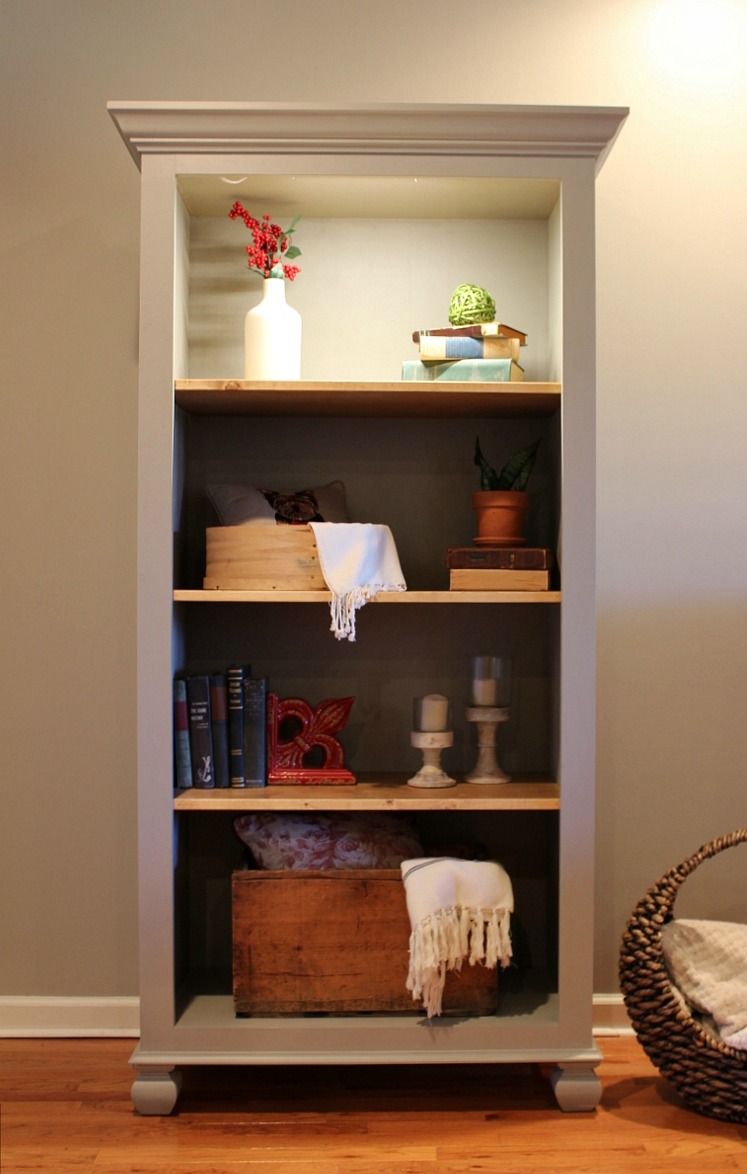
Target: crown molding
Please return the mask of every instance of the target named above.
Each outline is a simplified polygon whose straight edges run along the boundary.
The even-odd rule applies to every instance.
[[[439,105],[397,104],[348,107],[341,106],[256,103],[111,101],[106,106],[138,167],[148,154],[294,154],[448,156],[542,156],[590,158],[601,164],[627,116],[628,108],[484,105]]]

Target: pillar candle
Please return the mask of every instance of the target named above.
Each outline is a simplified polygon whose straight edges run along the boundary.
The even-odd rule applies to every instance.
[[[446,731],[448,727],[448,698],[438,694],[429,694],[414,700],[414,728],[419,731],[426,732],[439,732]]]
[[[471,702],[473,706],[505,707],[511,704],[511,662],[509,658],[492,656],[478,656],[472,658],[472,681]]]

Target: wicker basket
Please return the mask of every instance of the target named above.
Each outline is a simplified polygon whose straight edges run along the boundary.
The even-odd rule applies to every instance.
[[[620,983],[626,1006],[640,1043],[652,1061],[690,1107],[703,1115],[742,1124],[747,1123],[747,1053],[727,1046],[704,1030],[673,991],[663,956],[661,928],[672,919],[674,902],[680,886],[701,863],[726,849],[747,841],[747,828],[714,840],[664,875],[648,892],[633,912],[623,937],[620,959]]]

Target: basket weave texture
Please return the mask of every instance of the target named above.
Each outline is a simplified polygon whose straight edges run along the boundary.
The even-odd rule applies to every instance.
[[[731,1048],[705,1031],[673,990],[663,955],[662,927],[673,918],[673,906],[680,887],[701,863],[727,849],[747,841],[746,828],[713,840],[663,876],[647,893],[634,910],[623,936],[619,968],[620,986],[629,1015],[640,1043],[653,1063],[672,1084],[685,1103],[703,1115],[742,1124],[747,1123],[747,1052]]]

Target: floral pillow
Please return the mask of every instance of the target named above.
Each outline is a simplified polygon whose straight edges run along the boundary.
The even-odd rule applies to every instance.
[[[238,837],[250,850],[258,869],[304,869],[327,870],[365,868],[398,868],[404,859],[423,854],[423,848],[407,818],[394,813],[365,812],[311,813],[254,812],[237,816],[233,824]]]
[[[316,488],[304,489],[289,493],[239,484],[211,485],[207,486],[207,493],[222,525],[231,526],[250,524],[304,524],[312,521],[335,522],[349,522],[344,482],[337,480]]]

